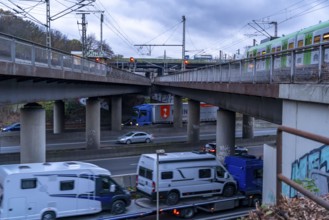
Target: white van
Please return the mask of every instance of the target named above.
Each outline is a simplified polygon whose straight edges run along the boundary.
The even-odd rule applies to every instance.
[[[22,164],[0,165],[0,220],[21,219],[25,219],[52,220],[60,217],[73,216],[95,213],[105,210],[109,210],[115,214],[122,214],[131,201],[130,193],[120,187],[110,176],[110,172],[93,164],[80,162],[54,162],[50,163],[38,163]]]
[[[209,196],[221,194],[228,197],[234,195],[237,189],[236,182],[223,165],[217,160],[215,156],[210,154],[197,152],[180,152],[178,153],[167,153],[159,155],[159,196],[161,200],[165,200],[167,205],[173,205],[177,204],[180,198],[184,198],[200,196]],[[137,192],[138,192],[156,201],[157,164],[157,154],[144,154],[140,157],[137,169]]]

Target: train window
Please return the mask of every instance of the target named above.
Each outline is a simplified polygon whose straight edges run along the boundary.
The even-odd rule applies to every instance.
[[[281,46],[278,46],[276,49],[277,52],[281,51]]]
[[[303,47],[303,40],[299,40],[298,43],[298,47]]]
[[[329,41],[329,33],[325,33],[323,36],[323,41]]]
[[[272,48],[271,52],[274,53],[275,52],[275,48]]]
[[[320,36],[318,35],[319,36],[315,36],[314,39],[314,43],[319,43],[320,41]]]
[[[293,42],[289,43],[288,49],[289,48],[290,49],[294,48],[294,42]]]

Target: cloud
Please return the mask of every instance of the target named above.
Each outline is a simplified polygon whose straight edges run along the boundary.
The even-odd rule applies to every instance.
[[[259,33],[254,28],[261,29],[252,21],[254,20],[270,34],[274,36],[274,27],[265,22],[278,21],[278,36],[290,33],[311,25],[317,24],[320,20],[324,21],[328,19],[327,12],[329,3],[325,1],[313,0],[304,1],[296,0],[289,1],[283,0],[252,0],[246,1],[234,0],[137,0],[96,0],[93,7],[88,7],[87,10],[104,10],[105,22],[103,26],[103,37],[117,54],[122,54],[127,57],[132,56],[142,56],[134,45],[143,43],[158,44],[182,44],[182,16],[186,16],[186,49],[192,51],[187,53],[208,53],[217,56],[220,50],[224,51],[229,54],[235,53],[238,49],[242,50],[247,45],[251,45],[254,38],[259,42],[265,36],[251,36]],[[81,35],[78,30],[77,22],[81,22],[81,16],[72,13],[52,22],[52,27],[73,38],[79,39]],[[153,57],[162,56],[166,50],[167,56],[181,57],[181,47],[154,47],[151,52]],[[87,35],[93,33],[99,38],[100,28],[99,15],[91,13],[88,17]],[[57,11],[69,6],[71,2],[62,0],[52,1],[51,13],[53,14]],[[31,10],[41,21],[45,19],[45,5],[35,12]],[[28,3],[24,2],[23,7]]]

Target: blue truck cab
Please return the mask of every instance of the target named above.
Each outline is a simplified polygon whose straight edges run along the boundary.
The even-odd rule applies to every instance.
[[[256,198],[256,200],[260,200],[262,194],[263,160],[259,159],[258,160],[255,156],[248,155],[244,156],[227,156],[224,161],[226,167],[229,172],[237,182],[237,190],[244,195],[248,196],[252,196]]]
[[[152,105],[146,104],[141,104],[143,105],[138,105],[133,107],[133,114],[130,119],[130,125],[134,125],[139,126],[148,125],[152,124]]]

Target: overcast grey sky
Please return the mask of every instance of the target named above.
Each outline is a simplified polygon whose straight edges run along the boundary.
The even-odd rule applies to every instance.
[[[253,26],[260,30],[259,24],[269,35],[274,35],[274,27],[267,23],[274,21],[278,22],[278,35],[287,34],[329,19],[329,0],[251,0],[247,1],[237,0],[96,0],[92,5],[83,9],[93,11],[99,10],[104,11],[103,38],[112,48],[116,54],[121,54],[127,57],[153,57],[163,56],[165,50],[168,57],[180,58],[182,53],[181,47],[152,47],[151,56],[144,55],[149,52],[146,48],[134,47],[134,44],[182,44],[182,15],[186,16],[186,54],[192,56],[196,54],[211,54],[217,58],[220,50],[229,55],[235,54],[238,49],[243,52],[245,46],[252,45],[254,37],[258,42],[265,37],[256,31]],[[77,26],[77,22],[81,23],[81,16],[74,12],[55,20],[51,24],[52,28],[60,31],[71,39],[81,39],[81,26]],[[5,9],[5,5],[15,8],[13,4],[18,4],[27,10],[45,24],[46,16],[46,7],[44,3],[36,7],[30,7],[36,5],[37,0],[30,1],[16,0],[0,0],[0,7]],[[98,13],[92,13],[86,16],[88,24],[87,34],[95,34],[96,38],[100,40],[100,25]],[[78,0],[50,0],[51,10],[51,16],[73,5]],[[253,20],[257,21],[256,25]]]

